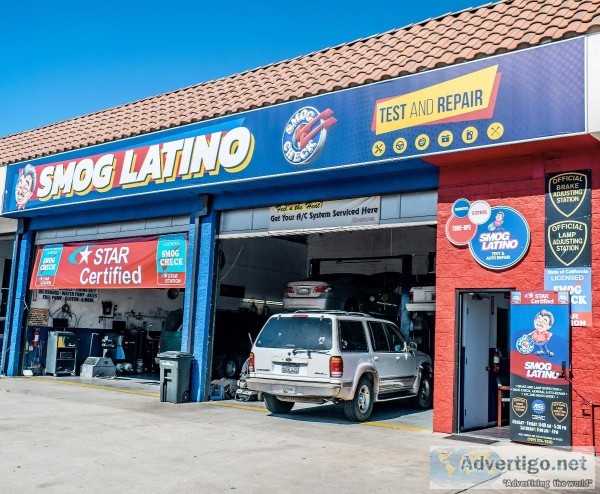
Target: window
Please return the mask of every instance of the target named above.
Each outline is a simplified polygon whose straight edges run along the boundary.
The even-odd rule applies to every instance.
[[[169,312],[164,323],[164,331],[169,332],[173,332],[180,331],[182,327],[183,319],[183,309],[178,309]]]
[[[363,325],[361,321],[351,320],[338,320],[339,336],[340,339],[339,344],[341,352],[367,352],[368,348]]]
[[[386,334],[385,329],[383,324],[378,322],[369,322],[368,325],[370,330],[373,347],[375,352],[389,352],[390,349]]]
[[[395,326],[386,323],[386,328],[391,347],[395,352],[400,352],[404,351],[405,342],[398,330]]]
[[[332,347],[332,324],[331,319],[327,318],[307,317],[283,317],[270,319],[262,330],[258,337],[256,347],[301,349],[310,350],[330,350]]]

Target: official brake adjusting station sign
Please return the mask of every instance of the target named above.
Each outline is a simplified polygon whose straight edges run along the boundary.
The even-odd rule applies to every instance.
[[[519,211],[507,206],[498,206],[492,207],[485,201],[477,201],[471,202],[461,197],[452,205],[452,214],[446,224],[446,236],[451,243],[457,246],[463,246],[467,245],[475,261],[485,268],[496,270],[506,269],[518,263],[526,255],[530,242],[530,231],[527,221]]]

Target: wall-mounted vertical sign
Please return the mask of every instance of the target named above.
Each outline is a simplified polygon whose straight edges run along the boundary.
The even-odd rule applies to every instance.
[[[41,252],[39,261],[36,272],[36,276],[33,280],[35,287],[54,287],[55,281],[62,255],[63,249],[62,243],[57,245],[50,245],[44,246]]]
[[[580,170],[578,171],[546,174],[546,189],[545,290],[568,290],[571,295],[572,311],[571,309],[572,326],[590,326],[592,322],[591,259],[591,170]]]
[[[511,349],[510,354],[510,438],[514,441],[531,444],[561,446],[571,446],[571,387],[563,373],[569,369],[570,337],[569,293],[565,291],[558,292],[544,291],[511,291],[510,332]]]
[[[156,255],[157,257],[157,285],[162,286],[185,286],[186,272],[187,238],[185,234],[173,234],[160,236],[158,240]]]

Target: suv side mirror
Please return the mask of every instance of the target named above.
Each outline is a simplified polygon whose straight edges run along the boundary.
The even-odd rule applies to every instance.
[[[411,342],[408,343],[408,347],[410,351],[416,351],[417,349],[417,345],[416,343],[411,341]]]

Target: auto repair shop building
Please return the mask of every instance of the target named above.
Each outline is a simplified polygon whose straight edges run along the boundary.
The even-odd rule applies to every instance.
[[[600,39],[600,0],[516,0],[488,4],[279,63],[0,139],[0,160],[7,170],[3,215],[18,220],[1,372],[16,377],[32,359],[23,351],[35,325],[50,326],[58,306],[52,304],[52,290],[79,290],[72,303],[100,304],[107,297],[101,290],[136,290],[129,314],[164,320],[168,311],[183,310],[182,348],[193,353],[192,401],[207,399],[214,315],[220,298],[239,299],[248,306],[277,304],[277,293],[249,296],[241,281],[224,280],[219,245],[240,242],[229,258],[254,250],[273,260],[278,252],[290,257],[284,279],[307,274],[305,266],[316,258],[329,262],[344,248],[344,259],[360,264],[361,273],[374,274],[366,259],[385,260],[385,270],[407,273],[414,286],[432,270],[426,261],[435,251],[436,324],[429,349],[434,351],[434,431],[451,433],[487,428],[497,420],[497,385],[512,372],[511,360],[527,353],[517,351],[509,329],[516,293],[527,295],[529,290],[571,291],[571,327],[560,341],[558,329],[543,348],[534,335],[534,369],[553,371],[569,391],[549,404],[546,414],[560,426],[569,422],[572,444],[591,444],[595,403],[600,402],[597,355],[600,350],[593,323],[598,317],[598,215],[595,210],[600,169]],[[118,311],[111,307],[76,325],[98,334]],[[160,294],[170,288],[184,294],[175,301]],[[93,336],[87,336],[86,346],[93,347]],[[256,243],[272,239],[267,248]]]

